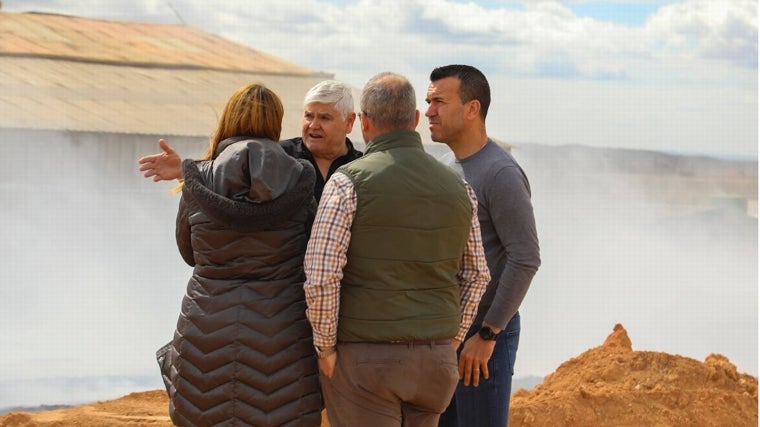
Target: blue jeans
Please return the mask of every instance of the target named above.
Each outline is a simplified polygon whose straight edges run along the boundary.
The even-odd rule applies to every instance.
[[[460,379],[451,404],[441,416],[438,427],[507,427],[512,378],[519,341],[520,327],[520,317],[518,312],[510,321],[504,331],[498,336],[492,357],[488,362],[488,367],[490,378],[486,380],[481,378],[478,387],[464,386]],[[474,324],[468,332],[467,339],[477,333],[480,328],[481,324]]]

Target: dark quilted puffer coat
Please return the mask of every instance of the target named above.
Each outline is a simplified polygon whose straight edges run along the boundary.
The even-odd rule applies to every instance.
[[[185,180],[177,219],[176,238],[182,257],[195,268],[187,286],[170,354],[170,414],[174,423],[181,426],[320,426],[322,403],[319,386],[317,362],[313,346],[311,329],[305,314],[303,259],[309,230],[316,208],[313,196],[315,173],[309,162],[292,158],[274,141],[233,137],[220,143],[217,158],[212,161],[184,161],[182,167]]]

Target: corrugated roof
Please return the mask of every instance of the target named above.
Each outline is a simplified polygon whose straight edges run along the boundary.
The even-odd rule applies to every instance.
[[[63,59],[75,61],[155,67],[203,68],[264,73],[307,75],[319,74],[312,70],[190,26],[181,25],[100,20],[62,15],[31,13],[14,13],[0,12],[0,55]]]
[[[0,127],[166,135],[209,136],[215,127],[218,113],[235,89],[252,81],[263,82],[281,97],[286,109],[283,136],[299,135],[303,95],[310,87],[332,75],[314,71],[189,26],[108,21],[48,14],[0,12]]]

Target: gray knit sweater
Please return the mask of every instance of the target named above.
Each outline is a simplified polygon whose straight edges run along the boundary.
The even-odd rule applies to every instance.
[[[517,312],[540,265],[539,245],[531,199],[531,194],[528,178],[511,154],[490,140],[481,150],[466,158],[454,161],[453,156],[448,156],[440,160],[457,170],[473,188],[478,200],[478,212],[485,254],[491,276],[491,280],[481,300],[474,324],[485,321],[503,330]]]

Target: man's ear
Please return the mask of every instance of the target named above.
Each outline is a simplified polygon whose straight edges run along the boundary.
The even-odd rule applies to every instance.
[[[345,128],[346,134],[347,134],[351,133],[357,114],[353,112],[351,112],[346,118],[346,130]]]
[[[479,101],[474,99],[467,103],[466,108],[466,118],[472,120],[478,118],[480,114],[481,105]]]
[[[361,129],[363,133],[369,130],[369,118],[365,115],[360,119],[360,123]]]

